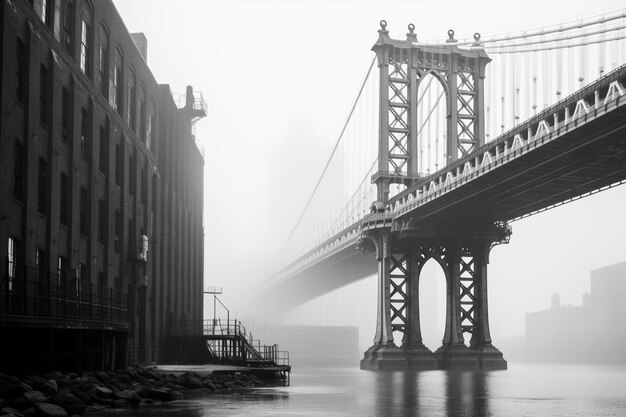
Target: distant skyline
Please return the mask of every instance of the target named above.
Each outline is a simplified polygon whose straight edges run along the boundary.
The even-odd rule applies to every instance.
[[[531,1],[510,3],[442,1],[423,4],[406,1],[234,1],[230,2],[196,1],[114,0],[130,32],[144,32],[148,39],[148,63],[158,82],[170,83],[173,92],[183,92],[187,82],[203,93],[208,105],[208,117],[197,124],[197,136],[205,149],[205,283],[225,289],[221,299],[240,317],[250,314],[239,301],[264,277],[257,274],[284,240],[319,175],[372,56],[371,47],[376,40],[379,20],[387,19],[392,37],[403,37],[408,23],[415,23],[418,39],[445,39],[448,28],[453,28],[459,38],[470,37],[476,30],[484,35],[547,26],[624,7],[623,0],[588,1]],[[523,334],[524,313],[549,308],[551,294],[560,292],[562,304],[581,304],[580,295],[589,290],[589,270],[626,260],[626,219],[623,214],[626,201],[626,188],[620,187],[514,223],[511,243],[493,248],[489,270],[490,323],[494,340]],[[375,325],[375,284],[372,278],[339,291],[358,294],[359,299],[349,298],[364,310],[361,332],[372,332]]]

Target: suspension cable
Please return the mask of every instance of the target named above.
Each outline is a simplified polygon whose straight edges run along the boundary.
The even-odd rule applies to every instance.
[[[279,251],[275,259],[275,261],[282,253],[300,224],[312,201],[321,183],[336,152],[345,132],[358,103],[376,61],[376,57],[374,57],[370,64],[365,77],[345,122],[328,159],[318,180],[313,190],[295,224],[291,230],[285,242]]]

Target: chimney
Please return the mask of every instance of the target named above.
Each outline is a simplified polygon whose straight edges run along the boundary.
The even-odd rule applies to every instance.
[[[144,34],[145,33],[132,33],[130,35],[136,47],[140,53],[146,63],[147,63],[147,39]]]

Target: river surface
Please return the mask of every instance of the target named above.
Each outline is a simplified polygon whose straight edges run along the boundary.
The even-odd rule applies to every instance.
[[[360,370],[356,368],[294,368],[290,386],[248,389],[225,394],[211,394],[205,397],[194,398],[156,406],[108,412],[107,416],[164,416],[169,415],[181,417],[222,416],[429,416],[521,416],[542,417],[565,416],[626,416],[626,367],[554,365],[534,365],[510,363],[508,371],[473,372],[430,371],[426,372],[398,371],[377,372]]]

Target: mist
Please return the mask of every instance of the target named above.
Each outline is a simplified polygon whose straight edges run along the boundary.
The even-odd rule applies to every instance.
[[[115,0],[115,4],[131,32],[144,32],[148,40],[148,64],[159,82],[170,84],[174,92],[183,92],[188,83],[203,93],[208,105],[208,117],[197,124],[196,137],[205,149],[205,272],[205,285],[223,287],[221,298],[235,317],[261,317],[264,311],[249,311],[246,301],[255,296],[253,290],[269,278],[276,254],[285,241],[322,170],[372,56],[371,47],[376,40],[379,20],[386,18],[391,37],[404,38],[409,23],[415,23],[418,39],[444,40],[450,27],[461,37],[470,37],[476,30],[485,35],[556,24],[556,17],[569,21],[583,15],[595,15],[624,6],[620,0],[595,2],[569,1],[506,3],[492,1],[473,3],[454,1],[424,3],[404,1],[292,1],[282,0],[221,2],[199,1]],[[496,346],[499,340],[524,335],[524,314],[549,308],[551,295],[558,292],[564,305],[581,305],[582,294],[589,291],[589,273],[593,269],[626,260],[624,249],[626,188],[619,187],[513,223],[511,242],[492,249],[489,268],[489,302],[491,333]],[[361,351],[371,344],[376,323],[376,281],[373,276],[307,303],[285,315],[283,324],[358,326]],[[436,343],[443,329],[442,307],[445,302],[441,272],[432,267],[425,284],[433,299],[431,316],[421,315],[427,343]],[[205,317],[212,315],[211,299],[205,298]]]

